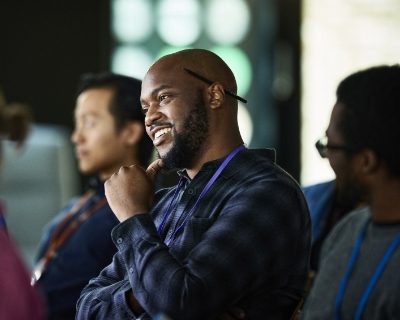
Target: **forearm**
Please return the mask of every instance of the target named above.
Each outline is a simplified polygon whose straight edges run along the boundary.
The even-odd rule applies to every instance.
[[[117,289],[109,287],[102,289],[93,290],[93,288],[88,287],[83,290],[77,304],[77,308],[76,319],[82,320],[86,320],[94,319],[98,320],[119,319],[148,319],[142,316],[145,314],[138,304],[131,305],[129,300],[128,293],[133,291],[129,288],[127,292],[117,292]],[[132,306],[137,310],[134,313]]]
[[[240,244],[231,240],[230,249],[224,248],[218,249],[218,238],[207,240],[194,251],[193,255],[182,261],[178,260],[171,254],[170,249],[161,242],[155,230],[148,225],[153,222],[143,217],[139,219],[134,219],[120,226],[116,236],[122,235],[122,241],[119,245],[120,254],[124,257],[126,272],[136,297],[139,302],[152,317],[160,312],[170,315],[174,319],[198,319],[211,318],[223,312],[232,305],[232,301],[243,294],[244,290],[255,278],[250,275],[256,273],[253,266],[249,266],[240,270],[242,276],[238,277],[238,268],[233,262],[240,259],[244,261],[251,258],[245,255],[241,256],[241,251],[245,253]],[[226,235],[221,237],[231,237],[231,233],[228,229],[223,231]],[[131,242],[125,243],[124,237]],[[247,248],[248,244],[242,244]]]
[[[125,292],[119,289],[125,287],[126,291],[130,290],[130,286],[129,282],[125,280],[122,274],[118,272],[117,267],[121,265],[119,258],[115,255],[113,263],[103,270],[98,277],[91,279],[89,283],[82,291],[77,304],[77,319],[107,319],[126,318],[126,314],[129,314],[130,318],[135,319],[128,304],[125,296]]]
[[[143,216],[130,219],[117,227],[113,235],[114,240],[119,250],[119,254],[124,262],[127,275],[136,299],[150,316],[154,316],[162,312],[171,316],[174,320],[183,319],[196,319],[197,306],[209,293],[199,277],[198,278],[179,261],[172,256],[169,249],[161,240],[158,236],[151,218],[142,214]],[[178,316],[174,314],[178,312]]]

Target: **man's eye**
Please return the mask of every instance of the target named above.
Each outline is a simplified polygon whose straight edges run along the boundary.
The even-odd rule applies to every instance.
[[[167,97],[168,99],[168,95],[167,95],[163,94],[165,95],[161,95],[160,94],[159,99],[160,102],[166,99]]]
[[[96,122],[94,119],[86,119],[83,124],[83,127],[87,128],[91,128],[95,126]]]
[[[142,111],[143,115],[146,115],[148,111],[148,108],[146,107],[142,107]]]

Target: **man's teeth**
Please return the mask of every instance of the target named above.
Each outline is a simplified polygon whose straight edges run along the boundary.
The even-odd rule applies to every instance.
[[[163,129],[162,129],[156,132],[155,135],[155,139],[156,139],[165,134],[171,131],[171,128],[165,128]]]

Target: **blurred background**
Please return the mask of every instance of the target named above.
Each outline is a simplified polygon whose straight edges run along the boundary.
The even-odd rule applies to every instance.
[[[4,161],[0,171],[0,196],[6,203],[10,229],[30,264],[43,226],[60,208],[70,196],[79,194],[84,183],[84,178],[79,176],[69,138],[72,128],[76,84],[82,73],[108,70],[141,78],[154,60],[166,53],[189,47],[199,47],[211,49],[225,59],[235,73],[238,83],[238,94],[248,99],[248,105],[240,105],[239,116],[240,129],[249,147],[271,147],[277,149],[277,162],[304,186],[333,178],[333,174],[326,160],[320,159],[314,147],[315,141],[324,135],[335,99],[335,90],[339,81],[350,73],[374,65],[400,63],[400,0],[152,0],[22,1],[1,0],[0,5],[0,100],[4,102],[20,102],[31,105],[36,125],[24,149],[16,150],[5,141]]]

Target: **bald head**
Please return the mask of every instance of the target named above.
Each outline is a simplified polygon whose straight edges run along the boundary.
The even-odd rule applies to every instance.
[[[166,68],[170,74],[174,74],[178,75],[183,72],[185,68],[190,70],[214,82],[219,82],[226,90],[236,94],[237,92],[237,84],[233,72],[225,62],[217,55],[209,50],[201,49],[186,49],[165,56],[156,61],[150,69],[149,73],[153,68],[157,68],[159,73],[160,68]]]

